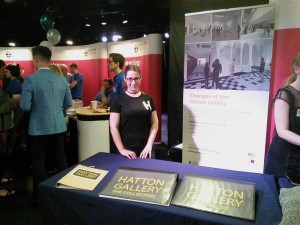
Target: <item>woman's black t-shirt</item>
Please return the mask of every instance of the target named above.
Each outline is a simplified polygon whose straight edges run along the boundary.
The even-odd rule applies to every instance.
[[[119,130],[124,147],[129,150],[136,151],[134,152],[139,153],[142,151],[146,144],[150,133],[152,112],[156,110],[152,98],[148,95],[143,93],[138,97],[133,97],[129,96],[125,93],[116,97],[112,103],[110,111],[116,113],[120,113],[120,123]]]

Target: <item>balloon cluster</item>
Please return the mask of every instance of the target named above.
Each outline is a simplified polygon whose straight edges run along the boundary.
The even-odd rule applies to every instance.
[[[51,15],[43,14],[40,18],[40,23],[43,28],[47,31],[47,39],[50,45],[52,45],[52,47],[57,44],[58,44],[61,38],[60,32],[56,29],[53,28],[55,24],[55,20],[54,19]],[[45,41],[43,41],[40,45],[44,44],[45,47]],[[46,45],[48,45],[47,43]]]

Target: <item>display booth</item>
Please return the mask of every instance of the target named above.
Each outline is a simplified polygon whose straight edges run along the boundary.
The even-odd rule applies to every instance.
[[[69,65],[75,62],[78,66],[78,70],[83,76],[83,106],[89,105],[91,100],[93,100],[101,88],[102,83],[104,79],[109,77],[113,78],[114,74],[109,71],[107,62],[110,53],[121,53],[125,58],[125,66],[129,64],[137,64],[140,68],[143,79],[141,85],[141,90],[147,94],[151,95],[155,104],[159,120],[161,119],[162,97],[162,86],[161,82],[162,78],[162,34],[151,34],[144,37],[126,41],[107,43],[98,43],[80,46],[54,47],[52,49],[52,64],[64,64]],[[0,59],[4,60],[7,64],[19,64],[22,72],[22,76],[25,77],[34,72],[34,68],[32,62],[31,47],[20,48],[18,47],[0,47]],[[157,142],[161,140],[161,132],[160,128],[156,137]]]

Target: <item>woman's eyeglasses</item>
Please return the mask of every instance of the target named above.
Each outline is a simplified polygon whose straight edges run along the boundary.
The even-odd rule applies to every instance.
[[[142,77],[136,77],[134,78],[126,78],[126,82],[127,81],[131,83],[132,81],[139,82],[141,78]]]

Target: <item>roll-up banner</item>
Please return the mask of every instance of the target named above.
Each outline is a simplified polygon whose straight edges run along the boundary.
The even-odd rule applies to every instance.
[[[154,101],[158,115],[159,121],[161,117],[162,81],[162,34],[150,34],[145,37],[127,41],[114,42],[108,43],[98,43],[80,46],[56,47],[51,47],[52,55],[51,64],[59,64],[63,63],[68,65],[75,62],[78,66],[78,71],[84,76],[83,99],[84,105],[88,105],[94,98],[99,91],[100,91],[103,79],[114,76],[114,74],[109,71],[107,61],[110,53],[121,53],[125,58],[125,65],[132,64],[136,64],[140,66],[142,77],[141,91],[151,95]],[[0,50],[0,59],[4,60],[7,64],[19,64],[22,71],[22,76],[25,77],[35,71],[32,62],[31,48],[1,47]],[[156,138],[157,143],[161,140],[160,130],[159,131]]]
[[[271,77],[270,73],[272,54],[275,19],[275,5],[262,5],[258,6],[186,14],[185,25],[184,89],[183,104],[183,146],[182,159],[184,163],[196,164],[205,166],[232,170],[262,173],[263,169],[266,139],[269,98],[270,82]]]

